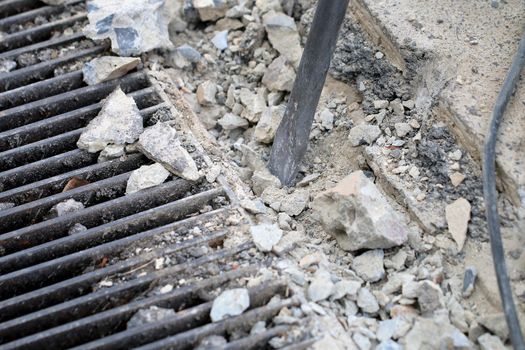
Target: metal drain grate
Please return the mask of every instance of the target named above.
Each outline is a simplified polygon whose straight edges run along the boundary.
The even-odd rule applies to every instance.
[[[82,80],[82,62],[108,51],[108,45],[91,43],[80,31],[86,20],[83,1],[69,1],[67,6],[47,6],[36,0],[0,0],[0,61],[14,61],[17,68],[0,74],[0,237],[0,348],[5,349],[58,349],[74,347],[85,349],[122,349],[141,347],[146,349],[191,348],[209,335],[225,335],[230,340],[223,348],[234,349],[265,347],[269,340],[288,331],[291,325],[275,325],[258,334],[249,334],[251,326],[261,320],[270,321],[282,308],[298,304],[291,296],[284,280],[277,280],[250,288],[251,309],[239,316],[212,323],[209,316],[212,300],[218,289],[241,285],[246,277],[257,274],[260,267],[254,263],[255,250],[250,242],[227,248],[223,243],[230,229],[227,222],[237,225],[244,220],[234,207],[230,189],[221,185],[203,182],[193,183],[176,177],[161,185],[125,196],[126,184],[132,170],[152,162],[140,154],[129,154],[126,158],[97,163],[97,155],[76,148],[76,142],[84,127],[100,110],[102,100],[119,84],[125,93],[134,98],[147,126],[159,110],[170,112],[171,104],[163,99],[144,71],[140,69],[121,78],[93,86],[86,86]],[[153,306],[169,308],[177,312],[175,316],[128,329],[125,325],[135,313]],[[83,203],[85,209],[57,217],[49,214],[54,205],[72,198]],[[190,137],[184,143],[202,170],[207,164]],[[68,230],[78,222],[88,229],[70,236]],[[81,181],[82,186],[64,190],[72,181]]]

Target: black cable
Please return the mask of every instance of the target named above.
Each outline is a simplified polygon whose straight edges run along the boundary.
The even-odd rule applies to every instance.
[[[510,281],[508,276],[500,230],[500,222],[497,207],[497,200],[496,177],[495,163],[496,155],[495,150],[498,131],[500,125],[509,100],[514,91],[516,85],[525,62],[525,31],[522,36],[516,53],[496,101],[493,111],[489,131],[485,140],[483,166],[483,180],[485,207],[493,259],[502,304],[510,334],[510,339],[515,350],[525,350],[525,345],[519,322],[515,305],[513,299]]]

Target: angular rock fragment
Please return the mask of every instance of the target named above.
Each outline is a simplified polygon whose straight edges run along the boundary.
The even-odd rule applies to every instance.
[[[210,81],[206,81],[204,82],[198,86],[196,97],[197,95],[197,100],[201,105],[208,106],[215,104],[216,102],[215,96],[217,92],[217,88],[216,84]]]
[[[465,269],[463,281],[462,294],[464,298],[468,298],[472,293],[474,290],[475,283],[477,276],[477,270],[473,267],[469,267]]]
[[[136,312],[130,319],[127,324],[127,329],[151,323],[160,321],[166,318],[175,316],[176,314],[174,310],[172,309],[163,308],[155,306],[152,306],[147,309],[141,309]]]
[[[254,135],[255,140],[262,143],[271,143],[275,136],[277,130],[283,118],[285,113],[286,107],[285,105],[275,106],[267,107],[263,112],[260,119],[255,128]]]
[[[457,244],[460,251],[461,251],[463,247],[466,240],[467,235],[468,223],[470,221],[471,211],[471,205],[465,198],[460,198],[445,207],[445,215],[448,226],[449,232],[451,233],[452,237]]]
[[[406,350],[417,350],[426,349],[430,350],[447,349],[473,349],[473,346],[467,337],[456,328],[449,323],[436,321],[436,320],[424,318],[418,318],[412,328],[403,340]]]
[[[444,297],[440,287],[431,281],[425,280],[419,284],[419,286],[416,292],[417,294],[418,301],[422,314],[430,313],[444,307]]]
[[[323,269],[319,269],[314,276],[309,286],[307,295],[309,300],[315,302],[327,299],[333,293],[334,289],[334,284],[331,279],[330,273]]]
[[[99,114],[89,123],[85,130],[81,135],[77,143],[78,147],[92,153],[100,151],[110,144],[123,145],[135,142],[139,136],[143,131],[143,120],[135,103],[133,98],[126,96],[119,86],[106,99]]]
[[[82,71],[83,71],[84,81],[89,85],[94,85],[106,81],[118,78],[123,76],[128,72],[137,67],[141,61],[140,58],[126,57],[105,56],[103,57],[96,58],[84,64]]]
[[[247,120],[236,115],[232,113],[226,113],[223,117],[218,120],[218,124],[221,125],[224,130],[233,130],[239,128],[244,128],[248,127],[249,124]]]
[[[354,258],[352,265],[352,269],[356,272],[358,276],[369,282],[376,282],[380,280],[385,276],[385,272],[383,264],[384,254],[383,250],[379,249],[375,249],[364,253]]]
[[[57,216],[60,216],[79,211],[80,210],[84,209],[84,207],[83,203],[77,201],[71,198],[57,204],[55,208],[56,210]]]
[[[68,235],[72,235],[80,233],[87,230],[87,227],[79,223],[75,223],[74,225],[70,227],[68,231]]]
[[[296,75],[292,65],[289,63],[285,56],[279,56],[270,64],[264,74],[262,79],[262,83],[271,91],[291,91],[295,80]]]
[[[176,130],[168,124],[163,122],[159,122],[153,126],[146,128],[140,136],[137,146],[140,151],[149,158],[161,164],[172,173],[187,180],[194,181],[198,180],[200,176],[195,162],[186,150],[182,147],[178,138]]]
[[[485,333],[477,339],[480,346],[481,350],[505,350],[506,348],[503,343],[499,338],[488,333]]]
[[[176,67],[181,69],[190,66],[194,63],[198,62],[202,59],[202,55],[198,51],[192,47],[186,44],[184,44],[171,51],[169,57],[170,63]]]
[[[228,30],[222,30],[224,31],[219,31],[211,40],[212,44],[219,50],[222,51],[228,48],[228,39],[227,41],[228,34]]]
[[[17,67],[17,63],[15,61],[9,60],[7,60],[3,59],[5,60],[0,60],[0,73],[2,73],[9,72],[13,70]],[[0,41],[1,39],[1,34],[0,36]]]
[[[250,297],[247,289],[243,288],[237,288],[233,289],[227,290],[221,293],[213,302],[211,310],[210,315],[212,322],[217,322],[231,316],[237,316],[243,313],[250,305]]]
[[[379,305],[376,298],[368,288],[361,288],[358,293],[357,298],[357,304],[363,311],[364,312],[372,314],[378,312],[379,310]]]
[[[250,227],[250,232],[255,245],[260,251],[265,252],[270,252],[274,246],[279,242],[283,235],[282,231],[277,224],[260,224]]]
[[[126,194],[131,194],[143,189],[153,187],[158,185],[164,182],[169,176],[170,172],[164,168],[160,163],[154,163],[156,164],[142,166],[138,169],[134,170],[131,174],[128,180],[126,190]]]
[[[139,0],[89,0],[87,6],[89,23],[84,30],[85,35],[94,40],[111,39],[112,51],[122,56],[134,56],[158,48],[171,48],[172,44],[169,38],[168,26],[176,11],[172,11],[172,1],[164,0],[149,1]]]
[[[296,68],[299,64],[302,53],[299,34],[293,18],[282,13],[277,13],[273,11],[270,11],[263,16],[263,23],[267,33],[269,41],[272,45],[279,53],[287,58]]]
[[[201,21],[212,21],[216,20],[225,16],[228,9],[228,5],[226,1],[222,0],[193,0],[193,7],[198,11],[199,17]]]
[[[361,124],[354,127],[350,130],[348,139],[349,139],[352,146],[356,147],[364,144],[371,145],[381,134],[380,128],[376,125]]]
[[[318,195],[311,205],[326,232],[335,237],[343,249],[352,251],[367,248],[367,249],[388,248],[400,245],[406,242],[408,235],[408,229],[372,181],[368,179],[362,171],[356,171],[339,182],[337,186]]]
[[[101,151],[101,152],[98,159],[98,162],[103,162],[123,156],[125,153],[125,146],[121,145],[115,145],[111,144],[107,146]]]

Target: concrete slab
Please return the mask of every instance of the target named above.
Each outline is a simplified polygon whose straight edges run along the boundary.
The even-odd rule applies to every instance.
[[[509,0],[495,8],[490,1],[462,1],[444,0],[438,2],[431,0],[359,0],[352,3],[352,11],[363,27],[375,41],[385,47],[387,56],[399,68],[404,69],[401,51],[395,48],[411,46],[427,51],[434,57],[419,74],[425,75],[423,90],[433,84],[437,86],[446,81],[435,111],[454,131],[460,143],[478,160],[481,156],[484,139],[494,102],[518,44],[525,22],[525,3],[520,0]],[[525,206],[525,82],[522,75],[522,80],[508,108],[499,138],[498,154],[499,180],[515,204]]]

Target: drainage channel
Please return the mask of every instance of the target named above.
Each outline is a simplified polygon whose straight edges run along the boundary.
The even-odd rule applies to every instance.
[[[86,126],[100,111],[102,102],[117,86],[134,99],[147,126],[155,122],[156,113],[174,108],[158,92],[145,71],[138,69],[120,78],[92,86],[84,85],[81,69],[83,62],[109,52],[107,43],[93,43],[80,32],[86,21],[84,1],[70,0],[63,6],[48,6],[38,0],[2,0],[0,4],[0,61],[15,61],[16,68],[0,75],[0,349],[57,349],[77,347],[83,349],[125,349],[138,347],[146,349],[191,348],[207,337],[220,334],[229,340],[222,349],[266,348],[270,339],[286,334],[292,326],[272,324],[272,318],[284,308],[298,306],[298,300],[291,294],[284,278],[249,286],[250,306],[243,314],[216,322],[211,321],[210,312],[214,297],[222,290],[246,285],[247,278],[256,276],[264,265],[255,258],[256,252],[251,242],[224,244],[231,232],[247,221],[237,209],[230,189],[224,185],[204,181],[190,182],[174,176],[163,184],[126,195],[126,183],[132,171],[152,162],[140,153],[133,153],[119,159],[99,161],[98,156],[76,148],[76,141]],[[136,312],[153,307],[172,309],[175,313],[171,316],[132,327],[127,324]],[[58,216],[52,214],[55,205],[70,199],[83,203],[84,209]],[[190,139],[188,150],[203,172],[208,164]],[[251,334],[250,329],[258,321],[266,321],[268,326],[264,331]],[[71,228],[80,223],[86,229],[72,234]]]

